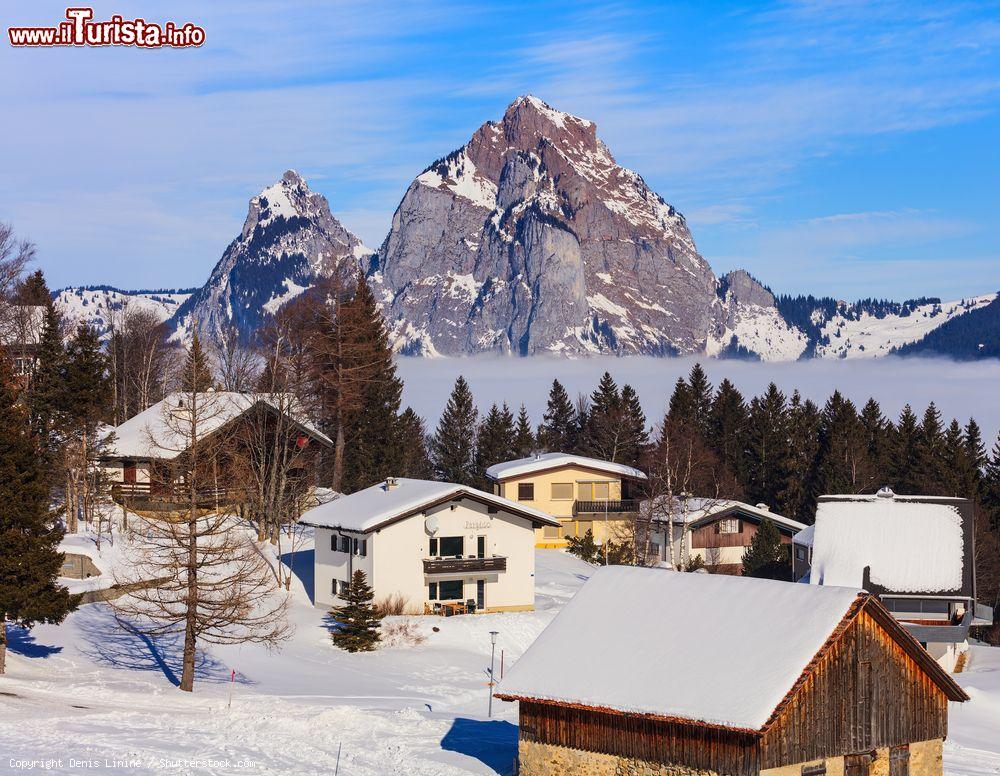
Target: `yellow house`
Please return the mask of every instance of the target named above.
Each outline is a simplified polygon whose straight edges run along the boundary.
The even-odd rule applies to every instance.
[[[600,542],[616,537],[616,530],[638,511],[638,483],[646,479],[646,475],[634,467],[573,454],[547,453],[496,464],[486,470],[487,477],[492,481],[495,494],[541,511],[557,519],[561,526],[536,528],[536,547],[565,548],[569,536],[584,536],[587,530],[592,530],[596,540]]]

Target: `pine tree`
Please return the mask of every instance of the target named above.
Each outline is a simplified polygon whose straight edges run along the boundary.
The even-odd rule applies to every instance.
[[[791,580],[790,556],[785,547],[781,542],[780,532],[769,518],[764,518],[754,535],[749,546],[743,552],[742,563],[744,576],[784,580]]]
[[[622,405],[621,394],[617,385],[609,373],[605,372],[602,376],[597,387],[590,397],[590,407],[587,415],[580,446],[583,453],[606,461],[619,462],[627,452],[622,424]]]
[[[185,363],[179,374],[180,378],[179,390],[187,393],[207,391],[214,388],[215,383],[213,376],[211,363],[201,343],[199,336],[196,332],[193,336],[192,341],[186,352]]]
[[[641,467],[644,459],[650,447],[649,432],[645,415],[642,409],[638,395],[632,387],[626,384],[621,390],[621,407],[622,451],[617,460],[637,468]]]
[[[690,390],[690,396],[694,414],[694,419],[702,436],[707,439],[710,431],[710,416],[713,399],[713,388],[705,372],[700,363],[696,363],[689,373],[688,382]]]
[[[719,385],[709,411],[707,442],[722,464],[732,475],[741,486],[745,486],[747,474],[745,450],[747,430],[749,418],[747,406],[742,395],[728,379],[724,379]]]
[[[514,418],[508,406],[505,402],[501,409],[494,403],[480,424],[477,435],[476,450],[477,486],[484,490],[490,490],[491,484],[485,473],[487,468],[495,464],[511,460],[516,458]]]
[[[474,486],[478,480],[475,461],[476,439],[476,424],[478,415],[470,388],[464,377],[459,376],[440,419],[436,432],[431,442],[431,456],[437,479],[444,481]]]
[[[6,652],[6,629],[8,625],[29,629],[36,623],[60,623],[79,601],[56,583],[64,556],[57,550],[63,534],[61,530],[49,526],[47,509],[48,493],[45,465],[26,430],[27,425],[22,406],[18,405],[8,365],[4,359],[0,365],[0,503],[4,504],[0,512],[0,674],[4,673]]]
[[[816,481],[821,419],[821,413],[816,404],[808,399],[803,401],[798,391],[794,391],[789,404],[788,413],[789,452],[788,465],[788,476],[776,506],[779,513],[808,524],[814,521],[816,499],[819,489]]]
[[[906,404],[901,412],[897,425],[889,430],[889,452],[888,469],[891,488],[900,494],[913,495],[922,493],[917,465],[919,428],[918,421],[909,404]]]
[[[682,378],[678,378],[675,384],[673,392],[668,403],[667,417],[673,425],[684,425],[694,428],[698,427],[697,417],[698,413],[691,387]]]
[[[577,446],[577,421],[576,412],[564,387],[556,378],[551,386],[543,419],[538,429],[538,444],[547,451],[556,452],[572,452]]]
[[[839,391],[835,391],[828,400],[823,410],[819,438],[817,481],[820,493],[861,493],[870,490],[875,480],[874,466],[869,457],[868,435],[852,402],[841,395]]]
[[[350,318],[350,342],[347,343],[358,384],[356,407],[346,416],[345,437],[348,453],[345,457],[342,490],[348,494],[399,473],[402,464],[401,449],[394,441],[394,430],[398,421],[403,384],[398,377],[392,350],[380,310],[364,276],[358,273],[354,296],[340,308],[340,315]]]
[[[399,448],[400,458],[400,475],[406,477],[420,479],[432,479],[434,475],[433,467],[427,449],[427,436],[423,420],[408,406],[399,417],[394,436],[395,441]]]
[[[776,506],[787,485],[790,452],[789,443],[787,406],[785,396],[772,382],[763,396],[753,398],[750,407],[749,431],[747,437],[747,478],[746,493],[751,503],[764,503],[771,506]]]
[[[869,398],[862,410],[860,419],[866,435],[869,460],[873,467],[875,486],[880,487],[887,483],[889,475],[889,445],[890,425],[883,414],[879,403],[873,398]]]
[[[111,393],[106,361],[97,333],[92,327],[81,325],[67,347],[63,373],[63,398],[60,403],[65,444],[64,455],[67,476],[66,489],[67,528],[72,532],[76,531],[78,515],[92,524],[98,511],[99,501],[105,491],[106,479],[98,462],[99,456],[104,452],[102,440],[98,439],[98,426],[109,417],[111,410]],[[98,525],[98,538],[102,534]]]
[[[932,401],[926,409],[917,437],[916,456],[915,466],[919,489],[915,493],[930,495],[940,494],[947,486],[948,477],[942,417]]]
[[[982,483],[982,503],[988,515],[989,524],[994,531],[1000,530],[1000,434],[993,448],[991,456],[984,467]]]
[[[522,403],[520,407],[515,427],[514,442],[515,457],[522,458],[530,456],[535,449],[536,445],[536,441],[525,405]]]
[[[14,292],[14,298],[15,304],[25,306],[46,306],[51,303],[51,294],[45,280],[43,272],[39,269],[29,275],[20,282]]]
[[[983,475],[988,459],[980,428],[974,419],[970,418],[964,429],[964,442],[966,454],[969,465],[969,479],[964,485],[964,490],[975,498],[982,499]]]
[[[976,480],[972,472],[973,464],[968,455],[963,431],[957,419],[953,419],[944,432],[942,452],[945,465],[942,471],[939,494],[974,499],[979,495],[974,489]]]
[[[587,529],[583,537],[567,536],[567,552],[579,558],[584,561],[595,565],[603,562],[603,554],[601,546],[596,543],[592,529]]]
[[[373,603],[373,592],[363,571],[356,569],[344,597],[345,605],[332,609],[331,616],[337,621],[338,627],[331,636],[335,645],[349,652],[374,651],[380,639],[379,629],[381,616]]]
[[[46,305],[45,317],[36,354],[36,367],[32,376],[27,396],[28,420],[38,446],[39,452],[48,463],[52,466],[59,444],[59,423],[62,403],[66,396],[64,377],[65,358],[66,354],[62,334],[62,319],[51,300]]]

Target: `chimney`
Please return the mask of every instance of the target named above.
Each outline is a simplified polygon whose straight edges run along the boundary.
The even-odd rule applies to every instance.
[[[767,504],[763,503],[758,503],[757,505],[756,503],[756,508],[761,510],[764,511],[769,511],[769,507]]]
[[[896,496],[892,489],[888,486],[883,486],[876,494],[878,498],[888,499],[892,499]]]
[[[385,487],[386,491],[390,491],[395,489],[398,485],[398,479],[395,477],[387,477],[385,483]]]

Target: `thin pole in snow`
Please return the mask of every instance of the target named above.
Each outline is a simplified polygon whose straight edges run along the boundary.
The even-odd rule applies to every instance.
[[[504,651],[502,648],[501,653],[501,663],[500,672],[501,680],[503,679],[504,675]]]
[[[489,673],[489,696],[488,717],[492,717],[493,693],[493,689],[495,684],[494,679],[495,648],[498,634],[498,631],[490,631],[489,634],[491,638],[491,661]]]
[[[338,750],[335,768],[335,772],[334,776],[338,776],[336,775],[339,774],[339,765],[341,753],[342,745],[342,741],[338,743]]]
[[[229,694],[227,706],[227,709],[231,709],[232,693],[233,686],[235,679],[235,669],[231,669],[231,677],[229,689]]]

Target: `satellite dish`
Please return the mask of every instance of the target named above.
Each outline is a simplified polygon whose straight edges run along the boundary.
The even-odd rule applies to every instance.
[[[425,520],[425,529],[427,533],[433,536],[439,531],[439,521],[437,515],[430,515]]]

